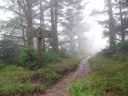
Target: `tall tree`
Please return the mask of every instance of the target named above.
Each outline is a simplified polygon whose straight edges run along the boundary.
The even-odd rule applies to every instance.
[[[58,52],[58,32],[57,28],[58,20],[58,0],[52,0],[50,1],[51,5],[51,22],[52,36],[53,42],[52,45],[53,43],[53,48],[55,52]],[[53,5],[55,6],[52,6]]]
[[[40,27],[44,30],[45,29],[44,26],[44,10],[43,12],[44,8],[44,2],[41,0],[40,1]],[[47,49],[46,48],[45,43],[45,37],[44,36],[42,37],[43,43],[43,50]],[[44,35],[44,32],[43,33]]]
[[[125,33],[123,21],[122,6],[121,1],[119,1],[119,5],[120,15],[121,27],[121,31],[122,35],[121,33],[122,38],[122,42],[126,41],[125,40]]]
[[[61,22],[66,21],[67,21],[68,18],[73,18],[77,16],[82,8],[81,4],[82,0],[8,0],[6,3],[7,6],[2,6],[3,9],[8,10],[8,11],[13,13],[14,16],[8,21],[10,24],[10,21],[18,27],[12,29],[15,30],[17,33],[17,29],[20,30],[18,34],[19,35],[21,36],[24,42],[24,45],[26,45],[26,40],[29,46],[33,44],[33,39],[28,36],[27,35],[27,30],[25,30],[29,27],[39,27],[39,26],[43,29],[50,29],[50,26],[53,33],[53,37],[52,42],[53,48],[57,53],[58,51],[58,34],[58,25],[62,27],[64,26],[61,26]],[[67,15],[68,11],[72,12],[70,10],[70,8],[73,12],[73,15]],[[45,44],[45,39],[43,38],[44,43],[43,46],[48,45],[47,41]],[[7,25],[8,29],[10,29],[14,26],[10,26],[10,28]],[[13,34],[14,31],[12,31]],[[50,25],[51,22],[51,27]],[[10,25],[12,25],[11,23]],[[10,33],[9,31],[8,33]],[[7,3],[8,2],[10,3]],[[51,49],[51,46],[50,47]]]
[[[25,36],[24,35],[23,25],[25,30],[26,29],[29,27],[33,27],[33,20],[35,16],[35,15],[38,13],[34,12],[33,6],[34,7],[38,4],[37,1],[38,0],[9,0],[4,4],[8,6],[2,6],[1,8],[5,10],[9,10],[8,11],[13,13],[14,16],[11,18],[10,19],[15,23],[21,27],[23,35],[21,36]],[[33,41],[31,37],[27,36],[28,41],[28,45],[33,45]],[[20,21],[24,21],[24,23],[22,22]]]
[[[109,46],[111,50],[114,50],[115,48],[115,36],[114,23],[113,15],[112,4],[111,0],[107,0],[108,13],[109,17],[109,40],[110,46]]]
[[[82,0],[78,1],[79,0],[70,0],[72,1],[67,2],[73,6],[68,8],[67,9],[64,15],[65,17],[65,18],[61,24],[63,27],[64,28],[62,32],[63,32],[63,34],[65,37],[64,42],[68,42],[64,45],[70,45],[67,47],[70,52],[73,53],[79,50],[81,50],[82,45],[81,45],[83,33],[87,31],[88,27],[86,23],[83,22],[83,13],[82,15],[81,11],[84,6],[82,5],[81,4]]]

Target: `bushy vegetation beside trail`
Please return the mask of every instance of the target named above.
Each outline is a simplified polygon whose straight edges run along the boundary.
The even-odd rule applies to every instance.
[[[19,52],[19,46],[17,46],[17,45],[13,40],[9,39],[2,39],[4,40],[0,40],[0,59],[3,63],[4,61],[4,64],[8,65],[6,64],[13,64],[17,63],[18,59],[17,56],[18,58]]]
[[[62,60],[64,61],[59,63],[53,64],[49,64],[46,66],[38,70],[33,70],[35,71],[28,70],[22,67],[17,67],[13,65],[7,66],[0,69],[0,96],[30,96],[34,96],[35,93],[36,95],[41,93],[52,85],[60,79],[63,75],[67,74],[72,71],[76,69],[78,65],[78,61],[74,60],[74,61],[68,59],[66,60]]]
[[[30,46],[26,47],[24,47],[20,45],[19,45],[14,41],[11,39],[4,39],[0,40],[0,67],[3,67],[9,65],[13,65],[20,66],[27,69],[32,70],[38,69],[37,68],[37,50],[34,48]],[[81,54],[76,53],[78,54],[68,55],[71,54],[64,49],[60,49],[60,52],[58,53],[55,52],[50,50],[45,51],[41,50],[43,51],[42,54],[42,59],[43,59],[42,63],[42,67],[49,64],[50,63],[55,63],[59,62],[63,59],[70,59],[68,58],[72,57],[74,58],[76,57],[72,55],[80,55],[75,58],[82,58],[81,57],[83,56],[84,58],[83,54],[82,56],[80,56]]]
[[[125,42],[120,42],[116,44],[115,48],[113,50],[109,48],[110,47],[104,49],[96,55],[91,58],[90,61],[92,73],[86,77],[84,77],[76,83],[71,85],[70,92],[70,96],[127,96],[128,94],[128,41],[123,41]]]
[[[37,65],[36,67],[37,63],[37,57],[36,50],[33,48],[31,47],[27,47],[23,49],[19,55],[19,64],[17,65],[24,67],[24,68],[32,70],[37,69]]]
[[[37,69],[37,53],[36,49],[33,49],[35,48],[28,46],[30,47],[26,47],[24,48],[15,43],[13,40],[9,39],[2,39],[4,40],[0,40],[0,67],[3,67],[9,65],[14,65],[23,67],[30,70],[33,70]],[[50,63],[56,63],[61,61],[61,56],[53,51],[43,51],[43,59],[42,66],[46,65]]]
[[[18,45],[13,41],[7,39],[0,41],[0,84],[0,96],[32,96],[43,93],[47,88],[51,87],[51,85],[55,84],[63,75],[68,74],[73,71],[77,68],[79,63],[84,56],[76,55],[78,56],[70,56],[65,53],[65,51],[60,51],[60,54],[58,54],[53,51],[48,51],[44,52],[43,50],[43,60],[41,69],[37,68],[37,52],[34,48],[29,46],[29,47],[24,48],[20,46],[18,48]]]
[[[62,60],[61,56],[53,51],[47,51],[49,52],[44,52],[43,55],[43,65],[46,65],[50,63],[56,63],[61,61]]]
[[[99,54],[100,55],[101,55],[107,58],[111,58],[123,60],[127,60],[128,58],[128,41],[123,41],[125,42],[121,42],[117,43],[114,49],[115,50],[111,50],[109,47],[102,50]]]
[[[99,55],[91,58],[90,61],[92,73],[86,77],[83,78],[76,83],[71,85],[70,92],[70,96],[127,96],[128,94],[128,60],[124,61],[120,60],[116,60],[112,58],[107,58],[103,56],[99,56]]]

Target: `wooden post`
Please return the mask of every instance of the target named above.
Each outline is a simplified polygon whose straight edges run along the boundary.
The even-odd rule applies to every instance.
[[[43,50],[42,43],[42,32],[41,28],[39,28],[40,30],[40,37],[37,38],[37,43],[38,55],[38,68],[40,68],[42,64],[42,48]]]
[[[34,37],[37,38],[37,52],[38,56],[37,60],[38,58],[38,63],[37,67],[40,68],[42,64],[42,50],[43,52],[42,48],[43,50],[42,42],[43,38],[52,38],[52,33],[51,35],[52,31],[47,30],[43,30],[39,27],[40,28],[29,28],[27,29],[28,31],[27,35],[32,38]],[[44,31],[44,35],[43,33]]]

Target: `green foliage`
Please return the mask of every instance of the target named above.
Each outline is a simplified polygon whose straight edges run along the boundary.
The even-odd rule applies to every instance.
[[[5,65],[0,59],[0,68],[4,67]]]
[[[18,53],[19,53],[17,44],[15,44],[15,42],[10,39],[2,39],[4,40],[0,40],[0,60],[1,60],[7,64],[7,63],[11,64],[12,62],[12,64],[16,63],[18,58],[16,57],[18,57]]]
[[[0,96],[32,96],[37,96],[45,90],[50,87],[62,77],[62,75],[66,74],[74,69],[76,69],[76,62],[73,62],[69,60],[66,60],[60,63],[54,64],[50,64],[38,70],[32,70],[34,71],[28,70],[22,67],[18,67],[13,65],[7,66],[3,68],[0,69]],[[65,74],[62,74],[63,73]]]
[[[49,52],[44,52],[43,55],[43,64],[46,65],[50,63],[54,63],[59,62],[61,61],[61,57],[56,53],[53,51],[47,51]]]
[[[126,61],[128,58],[128,41],[123,41],[125,42],[119,42],[116,46],[116,51],[113,55],[112,57],[117,60]]]
[[[103,56],[109,58],[114,58],[116,60],[126,61],[128,58],[128,41],[123,41],[125,42],[120,42],[116,45],[115,50],[115,51],[110,50],[110,48],[106,48],[102,50],[99,54],[101,56]]]
[[[60,56],[64,59],[68,59],[69,57],[68,53],[67,53],[66,49],[62,48],[61,48],[60,52]]]
[[[9,72],[7,71],[12,72],[16,72],[21,71],[25,68],[14,66],[16,65],[7,65],[9,66],[4,66],[6,67],[2,68],[2,71]]]
[[[128,41],[124,41],[126,42],[122,42],[118,43],[116,47],[118,53],[119,52],[120,52],[128,55]]]
[[[115,50],[117,51],[113,51],[108,48],[103,49],[101,53],[100,51],[100,55],[101,55],[108,58],[113,58],[122,60],[126,60],[128,57],[128,41],[123,41],[125,42],[120,42],[116,45],[115,49],[116,48]]]
[[[40,87],[38,84],[34,84],[30,82],[26,81],[27,80],[23,78],[27,78],[28,75],[33,75],[33,72],[31,71],[26,70],[21,67],[11,66],[6,66],[6,67],[1,69],[0,80],[0,96],[19,96],[23,94],[27,94],[25,95],[30,94],[37,93],[43,90],[41,85]]]
[[[127,61],[128,57],[125,53],[120,52],[116,52],[113,56],[113,59],[123,61]]]
[[[37,58],[35,49],[31,47],[26,47],[28,48],[24,48],[20,54],[19,58],[20,64],[20,66],[24,67],[28,69],[32,69],[30,70],[36,69]]]
[[[71,85],[70,92],[70,96],[109,96],[109,94],[114,94],[111,96],[127,96],[128,92],[128,65],[127,61],[121,62],[123,61],[112,59],[114,58],[106,58],[101,56],[97,56],[92,58],[91,58],[90,62],[92,71],[91,75],[89,75],[83,78],[76,83]]]
[[[115,52],[111,50],[108,48],[104,49],[98,54],[105,56],[103,57],[111,58]]]

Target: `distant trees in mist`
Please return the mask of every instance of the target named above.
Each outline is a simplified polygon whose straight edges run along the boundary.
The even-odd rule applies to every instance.
[[[83,0],[9,0],[5,1],[3,0],[4,4],[3,6],[0,6],[1,10],[12,13],[14,17],[10,17],[8,16],[7,20],[0,20],[0,27],[2,38],[7,38],[12,39],[20,46],[24,47],[31,46],[35,45],[34,41],[31,36],[30,38],[27,34],[27,28],[31,28],[33,27],[35,28],[40,27],[43,29],[51,30],[52,32],[52,38],[44,38],[43,36],[43,49],[46,50],[54,50],[55,52],[59,52],[59,49],[63,47],[70,51],[74,52],[82,49],[82,44],[81,44],[84,32],[88,31],[88,29],[89,27],[87,23],[83,21],[84,19],[83,15],[81,10],[86,6],[86,4],[82,4]],[[63,30],[57,30],[61,28]]]

